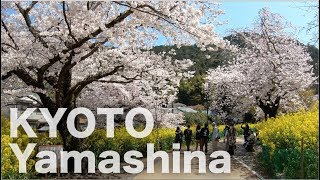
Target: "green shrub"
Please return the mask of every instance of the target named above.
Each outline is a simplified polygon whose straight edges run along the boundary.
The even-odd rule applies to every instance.
[[[262,151],[259,155],[260,162],[263,167],[267,167],[268,174],[272,177],[275,177],[275,171],[276,173],[272,158],[271,153],[271,148],[267,146],[262,146]]]
[[[295,179],[299,178],[314,179],[318,177],[318,162],[319,162],[317,150],[307,149],[303,154],[304,158],[303,165],[303,175],[302,173],[301,162],[302,153],[297,149],[292,148],[288,149],[275,149],[273,153],[274,154],[270,154],[271,150],[269,147],[264,146],[262,151],[260,155],[260,158],[262,165],[268,168],[268,171],[273,178],[284,178]]]
[[[207,121],[207,115],[201,112],[193,113],[188,112],[186,113],[185,114],[184,119],[186,123],[186,124],[195,125],[200,124],[202,127]]]

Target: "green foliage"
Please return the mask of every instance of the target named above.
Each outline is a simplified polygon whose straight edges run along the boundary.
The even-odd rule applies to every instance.
[[[300,150],[295,148],[275,149],[271,154],[271,147],[263,146],[262,154],[261,152],[260,157],[261,162],[264,167],[268,167],[268,171],[273,178],[281,178],[296,179],[300,178],[309,179],[314,179],[318,177],[318,164],[319,160],[318,153],[316,149],[306,149],[303,154],[304,158],[303,165],[303,175],[301,167],[302,158],[301,160],[302,155]]]
[[[206,74],[206,71],[210,68],[214,68],[223,65],[226,61],[230,60],[232,56],[231,52],[227,50],[219,49],[216,51],[203,51],[198,47],[194,45],[192,46],[183,46],[179,48],[175,46],[157,46],[152,49],[155,53],[168,52],[172,49],[174,49],[176,53],[175,55],[170,55],[175,59],[188,59],[192,60],[195,64],[188,70],[195,71],[196,76],[197,75],[201,75]],[[209,54],[210,58],[207,58]]]
[[[259,161],[263,167],[267,167],[268,169],[267,168],[268,173],[271,177],[275,177],[275,172],[276,172],[275,170],[274,163],[272,159],[271,152],[271,148],[267,146],[262,146],[262,151],[259,155],[259,160],[261,161]]]
[[[234,45],[240,48],[248,47],[248,44],[246,42],[244,37],[242,36],[244,35],[238,34],[231,34],[231,35],[224,37],[224,39],[229,41],[231,45]],[[249,36],[249,32],[244,32],[245,37],[246,36]]]
[[[178,102],[180,102],[187,105],[192,105],[203,104],[205,95],[203,94],[204,90],[204,86],[203,85],[205,81],[204,78],[205,77],[201,75],[197,75],[187,80],[183,80],[180,82],[180,86],[178,90]]]
[[[319,177],[319,171],[318,173],[319,167],[319,153],[318,149],[306,149],[304,153],[304,170],[305,178],[309,179],[313,178],[314,179]]]
[[[186,124],[193,125],[201,124],[199,125],[203,126],[207,121],[207,117],[206,114],[202,113],[203,112],[191,113],[187,112],[186,114],[185,112],[185,117],[184,117]]]

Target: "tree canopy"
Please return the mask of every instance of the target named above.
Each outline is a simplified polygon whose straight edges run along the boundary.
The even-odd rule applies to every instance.
[[[174,59],[190,59],[193,63],[188,70],[194,71],[194,77],[187,79],[182,80],[180,84],[178,94],[177,101],[183,103],[187,105],[192,105],[203,104],[205,103],[203,91],[203,82],[208,70],[217,68],[218,66],[222,66],[226,65],[230,62],[236,57],[236,53],[226,49],[219,49],[219,50],[210,52],[206,51],[201,51],[201,49],[196,46],[183,46],[179,48],[176,46],[156,46],[152,49],[155,53],[168,52],[173,49],[175,50],[175,54],[168,54]],[[248,37],[254,36],[255,32],[246,31],[248,32],[236,32],[223,38],[229,41],[231,45],[237,46],[238,48],[242,48],[246,47],[246,41],[244,35]],[[319,77],[318,71],[319,53],[319,49],[313,45],[298,43],[306,49],[307,53],[309,53],[313,61],[308,61],[308,64],[312,65],[315,77]],[[312,87],[318,91],[318,85],[314,84]]]
[[[210,70],[208,80],[217,91],[214,97],[221,98],[220,88],[223,87],[229,90],[222,93],[228,92],[229,101],[217,102],[217,107],[228,105],[237,105],[233,108],[233,112],[246,112],[246,108],[257,106],[263,111],[266,117],[276,117],[279,107],[285,108],[292,108],[289,104],[294,103],[297,109],[302,101],[299,98],[299,92],[305,90],[315,83],[316,78],[313,73],[312,64],[311,66],[312,59],[306,48],[287,34],[285,30],[287,28],[285,20],[278,14],[271,13],[268,9],[265,8],[259,11],[259,16],[251,33],[239,33],[245,41],[244,47],[239,49],[236,59],[229,65]]]
[[[48,108],[53,117],[58,108],[67,108],[66,115],[75,107],[79,106],[90,107],[100,105],[116,107],[123,106],[137,105],[154,108],[156,106],[173,101],[180,79],[190,75],[187,70],[192,63],[188,60],[177,61],[164,54],[156,54],[151,51],[145,51],[154,46],[158,36],[165,36],[168,44],[175,44],[179,46],[195,44],[206,51],[211,43],[220,48],[227,47],[226,42],[213,31],[216,19],[222,12],[215,3],[203,2],[117,2],[84,2],[67,1],[59,2],[1,2],[1,51],[3,98],[2,105],[16,97],[28,92],[36,93],[40,96],[39,106]],[[66,117],[64,115],[57,127],[62,137],[65,151],[80,150],[80,140],[71,136],[66,127]]]

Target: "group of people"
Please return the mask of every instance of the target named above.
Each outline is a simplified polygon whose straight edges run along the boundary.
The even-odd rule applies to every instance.
[[[200,146],[200,150],[203,151],[203,147],[205,147],[205,153],[207,153],[208,148],[209,134],[209,130],[207,122],[203,128],[202,129],[200,125],[197,125],[195,137],[196,141],[196,151],[198,148],[198,146]],[[190,145],[192,141],[192,138],[193,134],[191,129],[190,130],[190,125],[187,126],[187,130],[186,128],[182,134],[182,130],[178,126],[175,132],[175,143],[180,143],[180,149],[181,151],[181,146],[183,139],[183,135],[185,138],[186,145],[187,147],[187,151],[190,151]]]
[[[200,151],[204,151],[206,154],[208,151],[208,143],[210,140],[210,133],[207,122],[202,129],[200,125],[197,125],[195,134],[196,146],[195,150],[197,151],[199,146],[200,147]],[[223,133],[224,139],[223,143],[226,143],[226,151],[228,151],[232,156],[234,153],[236,142],[237,132],[234,126],[235,125],[226,125],[226,126]],[[193,132],[190,128],[189,124],[183,133],[179,126],[177,128],[175,132],[175,143],[180,143],[180,149],[181,151],[181,146],[183,139],[183,135],[185,138],[186,145],[187,147],[187,151],[190,151],[190,145],[192,141]],[[217,150],[217,146],[220,139],[219,130],[218,131],[218,127],[214,122],[214,127],[212,133],[212,143],[213,151]]]

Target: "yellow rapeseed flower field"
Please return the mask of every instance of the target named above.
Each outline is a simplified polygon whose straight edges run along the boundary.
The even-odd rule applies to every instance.
[[[273,150],[276,148],[294,148],[301,149],[302,137],[304,141],[304,148],[318,149],[319,131],[319,110],[316,106],[311,109],[307,111],[301,110],[298,112],[281,115],[276,118],[267,119],[269,120],[257,124],[256,128],[259,132],[259,136],[261,140],[263,145],[268,146]]]

